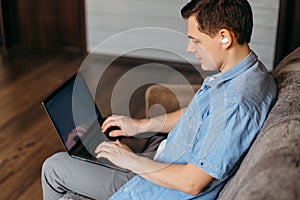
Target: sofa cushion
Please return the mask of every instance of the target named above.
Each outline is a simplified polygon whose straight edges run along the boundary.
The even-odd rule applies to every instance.
[[[300,52],[300,48],[298,48],[284,59],[274,70],[273,75],[278,87],[278,94],[277,99],[266,120],[263,127],[240,166],[238,171],[226,185],[219,196],[218,200],[233,200],[237,199],[250,200],[262,200],[275,199],[290,200],[299,198],[300,194],[300,128]]]

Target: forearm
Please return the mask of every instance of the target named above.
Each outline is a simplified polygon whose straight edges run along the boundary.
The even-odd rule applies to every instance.
[[[190,194],[195,195],[200,193],[213,179],[212,177],[196,166],[190,163],[184,164],[169,164],[155,161],[138,155],[129,150],[127,146],[117,141],[113,142],[109,141],[103,142],[96,148],[95,153],[97,154],[97,158],[103,157],[109,159],[113,163],[118,166],[123,168],[128,169],[153,183],[163,187],[181,191]]]
[[[186,108],[182,108],[174,112],[169,113],[164,115],[162,115],[148,119],[146,119],[142,120],[142,123],[144,123],[143,130],[140,131],[143,132],[157,132],[166,133],[170,132],[179,120],[181,116],[184,112]]]
[[[179,182],[177,178],[174,177],[174,173],[171,172],[176,170],[177,172],[180,171],[182,166],[173,164],[173,165],[157,162],[144,157],[136,156],[135,156],[130,163],[128,167],[130,170],[144,178],[158,185],[169,188],[174,189],[179,189],[179,186],[175,184]]]
[[[129,165],[128,168],[135,173],[151,182],[164,187],[176,190],[194,195],[199,194],[206,186],[208,184],[212,181],[212,178],[201,170],[191,164],[169,164],[157,162],[140,156],[134,155],[132,161]],[[200,171],[200,177],[199,174],[199,169]]]

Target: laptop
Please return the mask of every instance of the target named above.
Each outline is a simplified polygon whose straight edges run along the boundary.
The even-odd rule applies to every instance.
[[[81,73],[77,73],[54,91],[47,98],[42,101],[42,104],[55,128],[66,150],[71,157],[85,161],[101,165],[122,171],[128,172],[128,170],[118,167],[105,158],[96,158],[96,154],[94,152],[97,146],[104,141],[116,140],[108,136],[108,133],[103,133],[100,127],[105,120],[101,115],[97,106],[93,98]],[[118,127],[112,127],[112,129],[116,129]]]

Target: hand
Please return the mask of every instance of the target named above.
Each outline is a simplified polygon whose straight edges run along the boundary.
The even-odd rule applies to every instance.
[[[122,143],[118,140],[117,140],[113,142],[111,141],[107,141],[103,142],[96,148],[95,153],[97,154],[96,157],[97,158],[103,157],[108,159],[109,160],[114,164],[122,168],[127,169],[127,165],[131,162],[127,159],[130,159],[134,154],[130,148],[126,145]]]
[[[114,130],[109,133],[109,136],[113,137],[122,136],[127,136],[127,137],[136,135],[139,133],[143,132],[143,131],[147,124],[146,120],[143,120],[133,119],[129,117],[116,115],[112,115],[105,120],[101,127],[103,132],[106,132],[110,127],[115,126],[117,126],[121,129],[119,130]]]

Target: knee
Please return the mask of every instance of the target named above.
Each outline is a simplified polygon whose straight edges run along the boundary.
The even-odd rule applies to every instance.
[[[46,179],[47,181],[48,182],[52,180],[56,180],[58,173],[59,167],[60,169],[61,162],[64,158],[66,153],[65,152],[61,152],[53,155],[45,160],[42,167],[42,179]]]

